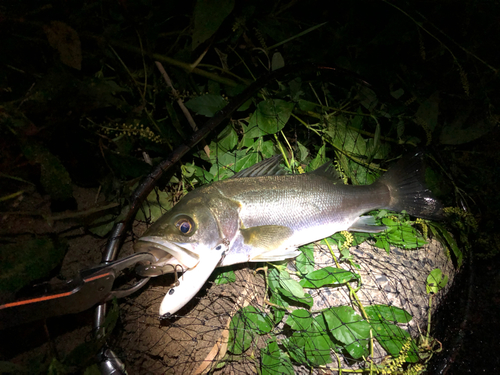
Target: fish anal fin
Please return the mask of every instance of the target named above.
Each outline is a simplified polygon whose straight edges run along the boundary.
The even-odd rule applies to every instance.
[[[387,229],[387,227],[382,225],[377,225],[377,224],[373,216],[360,216],[348,229],[348,231],[360,232],[373,233],[378,233],[383,231]]]

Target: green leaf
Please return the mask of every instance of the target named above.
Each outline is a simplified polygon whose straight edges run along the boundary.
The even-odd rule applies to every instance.
[[[433,270],[432,270],[428,276],[426,282],[426,292],[430,294],[435,294],[445,287],[448,281],[448,276],[443,274],[441,270],[437,268]]]
[[[221,272],[216,276],[215,281],[214,281],[216,285],[221,285],[231,283],[236,281],[236,276],[234,272],[230,268],[229,270],[222,272]]]
[[[238,172],[254,165],[259,161],[259,157],[258,153],[254,153],[252,152],[244,156],[238,160],[237,161],[234,168],[235,172]]]
[[[242,309],[245,314],[245,318],[249,320],[246,323],[250,329],[254,331],[259,334],[270,333],[273,327],[273,324],[271,320],[268,315],[264,312],[259,310],[253,306],[248,306]]]
[[[107,162],[113,170],[116,173],[120,176],[126,178],[134,178],[142,176],[147,174],[152,170],[152,166],[143,161],[131,156],[127,155],[119,154],[109,151],[105,151],[105,155]]]
[[[256,138],[270,134],[274,134],[280,131],[288,121],[295,104],[279,99],[269,99],[259,103],[256,110],[252,115],[249,121],[248,132],[244,135],[249,138]]]
[[[272,67],[272,71],[278,70],[279,69],[285,66],[284,58],[283,57],[280,52],[275,52],[272,57],[272,61],[271,65]]]
[[[268,271],[267,282],[270,290],[272,291],[276,291],[279,287],[280,273],[276,268],[273,268]]]
[[[290,338],[286,337],[280,341],[286,349],[291,358],[294,362],[301,363],[307,363],[307,359],[304,351],[305,339],[301,332],[294,332]]]
[[[298,298],[302,298],[305,292],[304,291],[302,286],[296,280],[292,279],[287,271],[281,271],[279,281],[280,285],[294,296]]]
[[[408,332],[393,324],[385,322],[372,321],[371,326],[375,332],[374,336],[382,347],[393,357],[398,357],[403,345],[411,338]],[[406,359],[409,362],[417,362],[419,358],[418,355],[418,350],[412,339],[412,343]]]
[[[306,245],[299,248],[301,252],[295,260],[296,265],[299,272],[303,274],[307,274],[314,271],[314,245]]]
[[[40,182],[45,190],[51,197],[53,199],[62,201],[71,198],[73,195],[72,181],[68,172],[57,156],[53,155],[48,149],[34,141],[27,141],[21,145],[22,151],[28,160],[34,163],[40,164]]]
[[[390,247],[388,241],[383,237],[377,237],[377,241],[375,242],[374,246],[385,250],[389,255],[390,252]]]
[[[232,11],[234,7],[234,0],[197,0],[194,11],[194,27],[192,39],[192,50],[196,49],[198,46],[212,36],[219,28],[224,20]]]
[[[300,99],[298,103],[299,105],[299,109],[305,112],[313,112],[316,108],[316,107],[320,106],[320,105],[314,102],[311,102],[306,100]]]
[[[370,324],[359,315],[349,306],[339,306],[330,308],[322,313],[330,331],[335,338],[346,345],[346,349],[353,358],[359,358],[364,355],[367,349],[368,341],[370,334]]]
[[[252,144],[251,148],[252,148],[256,151],[261,153],[264,158],[268,158],[274,155],[275,155],[275,146],[274,142],[270,140],[266,141],[264,141],[262,137],[260,137]]]
[[[98,218],[94,221],[93,221],[89,227],[90,232],[101,237],[103,237],[107,235],[112,229],[114,227],[116,215],[109,214]]]
[[[300,286],[308,288],[319,288],[325,285],[336,285],[343,284],[356,278],[355,274],[349,271],[339,268],[328,267],[324,267],[324,268],[314,271],[304,276],[304,278],[300,282]]]
[[[233,149],[237,144],[238,140],[238,135],[230,123],[218,136],[217,141],[218,146],[223,149],[227,151],[229,151]]]
[[[248,328],[247,320],[244,309],[240,309],[233,317],[230,323],[229,331],[228,346],[228,350],[232,353],[237,355],[241,354],[247,350],[250,346],[253,340],[254,335],[254,331]]]
[[[391,321],[401,323],[407,323],[412,320],[412,315],[407,312],[399,307],[384,305],[372,305],[370,306],[365,306],[364,308],[370,320],[380,320]]]
[[[296,296],[287,290],[282,288],[278,288],[278,292],[283,296],[297,302],[305,304],[312,308],[313,304],[313,298],[307,293],[303,293],[305,294],[301,297]]]
[[[315,170],[326,162],[325,149],[325,145],[322,145],[318,152],[316,156],[311,162],[306,169],[306,171],[313,171]]]
[[[361,156],[366,156],[366,140],[361,137],[360,133],[349,127],[346,119],[342,116],[336,116],[330,119],[328,128],[325,132],[330,143],[337,149],[342,150]]]
[[[314,366],[320,366],[328,364],[332,362],[331,351],[331,341],[326,331],[323,331],[315,320],[307,332],[307,334],[304,345],[304,351],[309,363]]]
[[[148,196],[146,200],[142,205],[141,209],[137,212],[136,216],[136,220],[145,221],[150,220],[153,222],[160,218],[162,215],[173,207],[173,200],[172,193],[160,191],[158,188],[155,188]]]
[[[457,263],[458,267],[461,267],[463,260],[463,255],[455,240],[445,228],[440,224],[431,221],[430,226],[431,230],[435,236],[439,238],[443,246],[448,249],[450,247],[457,259]]]
[[[261,370],[263,375],[287,374],[292,375],[294,374],[294,370],[289,357],[284,354],[279,348],[276,340],[271,340],[266,347],[261,349]]]
[[[307,330],[311,326],[313,319],[311,316],[311,313],[306,310],[302,309],[297,309],[292,312],[288,317],[286,323],[294,330]]]
[[[185,106],[195,112],[199,115],[203,115],[207,117],[212,117],[219,111],[227,105],[227,103],[222,96],[218,95],[209,94],[205,94],[191,99],[185,103]]]
[[[304,145],[299,142],[297,142],[297,144],[299,148],[299,161],[302,162],[306,159],[309,154],[309,151]]]
[[[270,302],[278,306],[285,308],[289,307],[289,303],[285,301],[280,294],[279,294],[277,290],[276,292],[272,294],[270,298]],[[283,318],[286,312],[286,310],[272,306],[271,310],[273,314],[273,320],[275,324],[278,324]]]

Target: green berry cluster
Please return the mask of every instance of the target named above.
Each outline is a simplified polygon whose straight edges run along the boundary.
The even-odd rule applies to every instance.
[[[127,124],[127,123],[112,125],[111,123],[108,127],[103,127],[105,134],[125,135],[131,137],[137,137],[144,138],[152,142],[157,143],[163,143],[162,139],[160,135],[156,135],[149,127],[144,127],[144,125],[137,122]]]

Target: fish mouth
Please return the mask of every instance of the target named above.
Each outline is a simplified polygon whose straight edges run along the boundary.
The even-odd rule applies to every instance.
[[[200,260],[199,255],[183,246],[181,246],[186,244],[180,244],[168,241],[161,237],[157,236],[147,236],[139,239],[135,246],[136,252],[147,252],[152,254],[156,257],[157,261],[149,265],[143,267],[142,272],[143,276],[157,276],[166,273],[180,272],[196,267]]]

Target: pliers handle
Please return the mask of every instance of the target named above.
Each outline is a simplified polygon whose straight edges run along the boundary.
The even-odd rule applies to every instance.
[[[137,253],[125,258],[80,271],[78,276],[67,282],[54,285],[51,292],[25,299],[0,305],[0,330],[10,327],[40,319],[84,311],[99,303],[105,302],[114,298],[126,297],[143,287],[150,279],[144,277],[131,287],[124,289],[113,290],[113,284],[119,273],[125,269],[143,262],[155,262],[154,256],[149,253]]]

